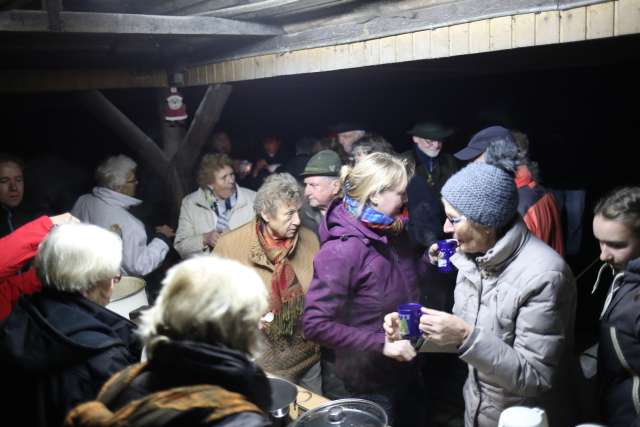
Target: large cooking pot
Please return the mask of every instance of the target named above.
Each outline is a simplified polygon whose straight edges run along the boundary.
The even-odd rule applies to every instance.
[[[305,413],[296,420],[292,427],[387,427],[388,420],[387,415],[381,406],[371,401],[360,399],[342,399],[329,402]]]
[[[271,391],[271,405],[269,409],[270,414],[274,427],[287,426],[291,420],[289,413],[290,405],[295,403],[297,394],[298,393],[297,388],[293,383],[283,379],[270,377],[269,380]]]

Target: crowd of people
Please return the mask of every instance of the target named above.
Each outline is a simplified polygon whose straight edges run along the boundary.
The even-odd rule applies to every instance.
[[[46,217],[24,208],[24,164],[15,156],[0,153],[0,365],[12,392],[0,401],[5,416],[33,426],[267,426],[270,397],[267,375],[279,376],[331,399],[363,398],[380,404],[394,427],[452,425],[497,426],[502,411],[513,406],[541,407],[546,412],[550,426],[573,426],[585,420],[613,426],[640,425],[640,187],[615,188],[597,204],[593,213],[593,233],[600,245],[601,272],[611,270],[612,278],[599,319],[597,392],[587,404],[600,410],[585,416],[576,391],[583,379],[574,344],[577,293],[575,276],[566,260],[562,218],[555,195],[540,184],[537,164],[529,160],[529,138],[518,130],[492,126],[478,131],[461,151],[451,154],[442,150],[455,130],[434,121],[417,123],[408,132],[414,148],[399,154],[385,138],[351,122],[335,127],[333,137],[297,141],[295,157],[285,157],[279,137],[266,137],[254,162],[234,157],[229,135],[217,131],[206,145],[196,173],[197,189],[183,198],[175,231],[169,224],[146,224],[130,210],[140,204],[136,161],[125,155],[110,156],[96,167],[94,190],[79,197],[70,212]],[[136,323],[108,309],[112,292],[124,276],[144,277],[166,265],[172,249],[183,259],[168,269],[157,298]],[[420,302],[419,340],[408,338],[397,307]],[[440,240],[454,240],[453,273],[439,271]]]

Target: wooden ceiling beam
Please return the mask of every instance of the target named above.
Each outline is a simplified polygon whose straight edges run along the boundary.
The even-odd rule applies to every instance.
[[[59,12],[63,33],[147,35],[162,36],[247,36],[262,37],[280,35],[284,33],[283,29],[278,26],[238,21],[213,17],[175,16],[147,15],[81,12]],[[43,33],[51,32],[48,13],[44,11],[20,10],[0,12],[0,32],[20,32]]]

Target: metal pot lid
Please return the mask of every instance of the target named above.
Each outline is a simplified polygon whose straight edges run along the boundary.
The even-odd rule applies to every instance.
[[[387,416],[382,407],[375,403],[367,400],[359,399],[343,399],[333,401],[313,409],[305,413],[294,423],[293,427],[387,427]]]

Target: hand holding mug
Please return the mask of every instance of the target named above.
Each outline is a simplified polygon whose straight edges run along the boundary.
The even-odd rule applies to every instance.
[[[459,317],[448,313],[423,307],[422,310],[423,315],[420,318],[419,329],[424,332],[427,338],[437,344],[442,345],[448,345],[452,344],[459,347],[473,331],[474,328]]]

